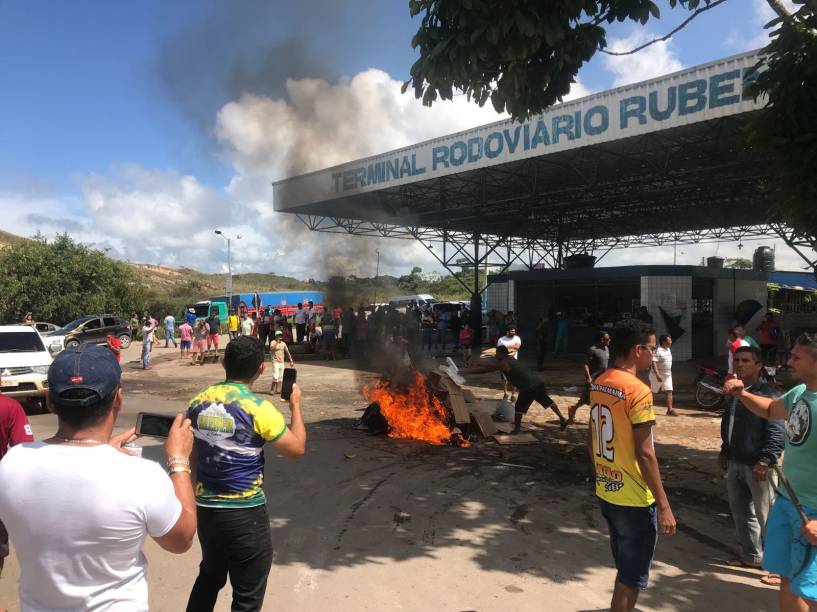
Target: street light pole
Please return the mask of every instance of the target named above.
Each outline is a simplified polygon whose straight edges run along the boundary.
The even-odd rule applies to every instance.
[[[231,238],[227,236],[220,230],[215,230],[214,233],[219,235],[227,241],[227,253],[228,275],[228,286],[226,287],[228,295],[228,311],[232,309],[232,288],[233,280],[231,268]],[[241,235],[236,235],[235,240],[241,239]]]

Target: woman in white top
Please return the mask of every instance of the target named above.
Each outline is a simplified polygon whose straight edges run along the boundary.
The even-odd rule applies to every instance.
[[[670,348],[672,344],[672,338],[668,335],[661,335],[659,339],[659,345],[655,351],[649,374],[649,379],[652,392],[654,395],[664,391],[666,396],[667,406],[666,416],[678,416],[678,414],[673,408],[672,363],[672,354]]]

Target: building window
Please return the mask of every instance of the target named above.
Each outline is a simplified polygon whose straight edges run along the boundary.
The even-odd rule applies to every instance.
[[[713,313],[713,298],[696,298],[693,299],[694,305],[693,313]]]

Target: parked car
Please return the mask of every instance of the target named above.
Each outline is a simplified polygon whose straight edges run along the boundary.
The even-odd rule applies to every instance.
[[[46,395],[48,388],[47,377],[48,369],[52,361],[52,355],[46,347],[41,336],[32,325],[6,325],[0,327],[0,389],[3,394],[19,399],[40,399]]]
[[[119,339],[123,349],[128,347],[133,339],[129,321],[121,317],[108,314],[102,314],[82,317],[71,322],[59,329],[44,336],[45,342],[50,345],[59,345],[59,350],[85,343],[104,344],[108,335],[113,335]]]
[[[450,302],[436,302],[431,305],[432,311],[436,317],[443,312],[448,312],[450,315],[457,311],[461,316],[466,307],[461,301],[452,301]]]
[[[36,330],[42,334],[45,334],[53,332],[59,329],[60,327],[54,323],[42,322],[35,322],[32,324]]]
[[[426,294],[414,294],[416,295],[400,296],[389,298],[389,307],[397,309],[406,309],[411,306],[423,307],[431,305],[438,301],[433,296]]]

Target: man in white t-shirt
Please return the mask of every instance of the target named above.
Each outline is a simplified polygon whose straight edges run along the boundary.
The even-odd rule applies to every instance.
[[[298,343],[302,343],[304,339],[308,316],[308,312],[303,307],[303,303],[298,303],[294,315],[294,321],[296,329],[296,340]]]
[[[143,344],[142,349],[142,357],[141,357],[143,369],[149,369],[150,365],[150,355],[155,338],[155,333],[158,323],[151,317],[145,319],[145,322],[142,331]]]
[[[241,336],[252,336],[254,327],[254,321],[248,315],[244,314],[240,320],[239,329]]]
[[[506,334],[498,339],[497,343],[497,347],[504,346],[508,349],[508,356],[514,359],[518,359],[518,352],[522,345],[521,338],[517,335],[515,327],[511,326],[508,329]],[[503,385],[503,399],[508,399],[508,394],[510,390],[510,402],[514,402],[517,389],[509,383],[503,372],[500,372]]]
[[[673,341],[671,336],[667,335],[661,335],[659,339],[659,345],[656,349],[648,375],[652,394],[655,396],[662,392],[666,394],[667,408],[666,416],[679,416],[673,407],[672,355],[671,348]]]
[[[58,416],[58,433],[45,441],[20,444],[11,449],[0,464],[0,517],[5,523],[21,567],[19,594],[22,610],[109,610],[127,612],[148,611],[147,560],[140,550],[148,534],[164,549],[180,555],[190,549],[196,530],[196,512],[189,463],[193,442],[190,421],[177,414],[165,445],[169,467],[169,477],[157,463],[127,454],[122,445],[136,438],[134,428],[112,438],[111,434],[122,406],[121,371],[112,352],[102,346],[86,344],[60,352],[49,369],[48,408]]]

